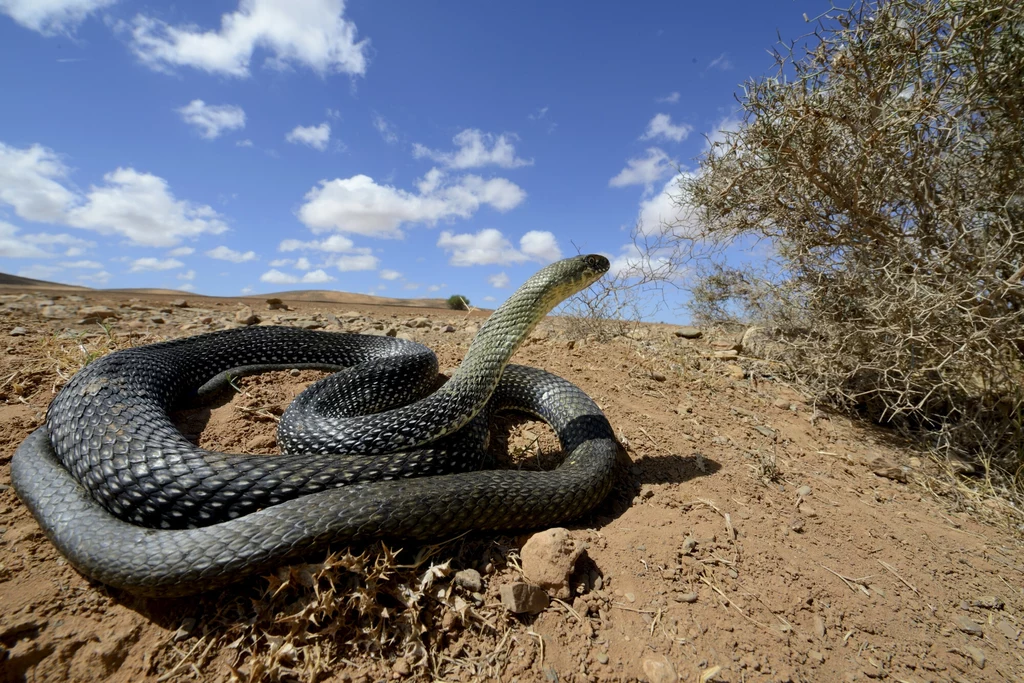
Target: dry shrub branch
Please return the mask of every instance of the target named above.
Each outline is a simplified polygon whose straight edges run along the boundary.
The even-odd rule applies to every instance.
[[[704,319],[737,315],[773,325],[787,343],[790,369],[822,397],[928,439],[931,447],[950,456],[973,458],[1000,469],[1021,487],[1024,477],[1024,179],[1024,5],[1006,0],[894,0],[827,12],[813,33],[777,52],[775,75],[746,83],[739,99],[744,122],[703,154],[698,172],[681,178],[678,201],[688,226],[662,225],[658,249],[669,249],[679,262],[702,263],[693,309]],[[770,241],[777,264],[773,278],[707,256],[750,237]]]

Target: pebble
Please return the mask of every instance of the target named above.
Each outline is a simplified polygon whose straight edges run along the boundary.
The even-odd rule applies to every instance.
[[[481,592],[483,589],[483,580],[480,572],[474,569],[465,569],[456,573],[454,577],[455,584],[471,592]]]
[[[694,603],[698,600],[698,594],[694,592],[684,593],[678,594],[673,598],[678,602],[691,604]]]
[[[986,655],[981,649],[971,646],[964,647],[964,649],[970,657],[974,664],[980,669],[984,669],[986,662]]]
[[[521,548],[521,562],[523,573],[529,580],[560,599],[567,599],[570,595],[569,580],[578,559],[584,551],[583,546],[574,543],[566,529],[558,527],[533,534]]]
[[[609,657],[607,653],[603,652],[599,652],[596,657],[599,663],[603,665],[608,663]]]
[[[10,336],[23,336],[27,335],[29,331],[23,327],[19,326],[12,329],[9,333]]]
[[[702,332],[699,328],[691,326],[683,326],[673,331],[676,337],[688,339],[698,339],[702,337]]]
[[[251,307],[246,305],[237,310],[234,316],[234,321],[242,325],[253,325],[260,322],[259,316],[254,313]]]
[[[645,658],[642,664],[642,669],[649,683],[676,683],[679,679],[678,674],[672,665],[664,658]]]
[[[519,614],[523,613],[538,614],[547,608],[550,602],[548,595],[540,587],[523,582],[515,582],[511,584],[502,585],[499,590],[501,602],[509,611]]]
[[[812,495],[812,488],[808,485],[802,485],[797,490],[797,495],[801,498],[805,498]]]
[[[983,635],[983,630],[981,626],[966,616],[960,615],[953,620],[956,628],[965,633],[979,637]]]

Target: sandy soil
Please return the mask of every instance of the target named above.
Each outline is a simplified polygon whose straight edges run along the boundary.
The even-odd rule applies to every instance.
[[[113,349],[232,325],[239,302],[189,297],[190,308],[172,307],[165,296],[4,289],[0,294],[0,331],[7,343],[0,370],[0,679],[7,681],[323,680],[342,681],[499,678],[510,681],[1005,681],[1024,680],[1024,553],[1011,535],[950,509],[918,483],[930,466],[885,432],[813,409],[798,392],[771,377],[769,366],[753,359],[719,360],[704,342],[677,338],[672,327],[654,326],[608,341],[569,342],[557,320],[548,320],[514,360],[545,368],[578,384],[603,406],[629,458],[608,502],[570,529],[570,538],[585,547],[571,582],[572,595],[535,616],[511,615],[499,601],[500,586],[522,579],[515,559],[525,536],[466,537],[440,545],[429,561],[408,572],[420,578],[420,594],[395,604],[395,577],[375,573],[342,551],[345,578],[334,603],[292,592],[295,584],[324,587],[324,557],[310,558],[310,565],[241,583],[225,591],[188,599],[141,599],[88,581],[65,563],[10,488],[9,461],[16,446],[37,425],[64,378],[88,357]],[[275,452],[274,418],[318,372],[280,372],[246,379],[230,401],[178,413],[179,426],[202,446],[238,452]],[[482,316],[434,309],[354,305],[352,311],[295,301],[292,311],[267,311],[247,300],[264,321],[344,330],[393,328],[436,349],[443,369],[455,368]],[[518,458],[548,466],[558,448],[544,425],[519,421],[498,424],[500,439]],[[454,584],[452,571],[479,569],[485,586],[473,594]],[[107,305],[103,329],[79,309]],[[432,324],[418,329],[403,324],[424,315]],[[416,628],[398,638],[404,618]],[[354,595],[377,597],[360,606]]]

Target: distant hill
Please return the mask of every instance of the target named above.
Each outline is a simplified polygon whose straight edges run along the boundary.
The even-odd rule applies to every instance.
[[[172,296],[182,298],[204,297],[209,298],[247,299],[261,301],[270,298],[278,298],[291,301],[316,302],[339,304],[417,307],[422,308],[447,308],[446,300],[442,298],[394,298],[327,290],[297,290],[229,297],[210,297],[200,294],[178,290],[155,288],[126,288],[100,289],[57,283],[0,273],[0,287],[7,286],[13,288],[30,288],[101,292],[107,294]]]
[[[40,287],[62,289],[86,290],[90,288],[80,286],[63,284],[23,277],[4,273],[0,273],[0,285],[6,285],[20,287]]]
[[[250,295],[244,298],[253,298],[264,299],[276,297],[285,300],[315,302],[384,305],[435,308],[447,308],[446,299],[438,298],[395,298],[361,294],[330,290],[292,290],[258,295]]]

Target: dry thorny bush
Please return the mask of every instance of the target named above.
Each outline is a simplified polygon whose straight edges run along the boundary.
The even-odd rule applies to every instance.
[[[644,231],[649,256],[698,271],[694,310],[703,320],[736,317],[774,327],[788,371],[830,404],[858,412],[919,439],[941,459],[967,459],[984,471],[982,484],[1017,502],[1015,523],[1020,525],[1024,490],[1024,172],[1024,5],[1008,0],[893,0],[826,12],[813,33],[776,52],[777,74],[744,85],[742,123],[711,144],[695,173],[682,175],[676,200],[683,219]],[[771,244],[772,276],[722,257],[730,247],[753,238]]]

